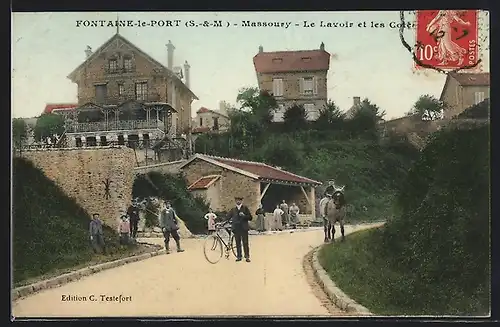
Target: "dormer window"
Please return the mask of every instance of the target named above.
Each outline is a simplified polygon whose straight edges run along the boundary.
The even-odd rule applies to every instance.
[[[118,69],[118,61],[115,59],[111,59],[108,64],[109,66],[109,71],[112,72],[116,72]]]
[[[311,61],[311,57],[305,57],[301,58],[303,62],[310,62]]]
[[[282,63],[283,59],[281,58],[275,58],[271,61],[274,63],[275,63],[279,64]]]
[[[132,59],[129,57],[125,57],[124,60],[124,70],[127,71],[132,71]]]

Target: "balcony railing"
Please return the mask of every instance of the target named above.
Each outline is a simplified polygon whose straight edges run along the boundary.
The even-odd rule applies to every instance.
[[[70,127],[69,131],[74,133],[83,132],[96,132],[101,131],[124,130],[132,130],[145,129],[158,128],[162,130],[164,129],[164,124],[162,120],[153,119],[149,121],[141,120],[112,121],[101,122],[77,123]]]

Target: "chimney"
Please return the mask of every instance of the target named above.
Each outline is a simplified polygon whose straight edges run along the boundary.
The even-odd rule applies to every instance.
[[[220,101],[219,104],[219,112],[226,115],[227,113],[227,109],[225,101]]]
[[[259,53],[262,53],[263,51],[263,46],[261,46],[263,45],[259,46]]]
[[[168,67],[171,71],[173,68],[173,56],[175,48],[173,44],[172,45],[171,41],[170,39],[167,45],[166,44],[167,50],[167,69]]]
[[[87,45],[86,50],[85,48],[85,52],[86,58],[89,58],[92,54],[93,52],[91,47]]]
[[[186,60],[184,64],[184,70],[185,80],[185,84],[189,89],[190,87],[190,66],[187,60]]]
[[[325,51],[325,46],[323,42],[322,42],[320,46],[320,50],[323,51]]]
[[[361,102],[360,97],[353,97],[354,103],[353,102],[354,106],[359,106]]]

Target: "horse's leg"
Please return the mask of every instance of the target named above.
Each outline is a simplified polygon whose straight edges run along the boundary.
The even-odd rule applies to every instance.
[[[328,221],[326,220],[325,219],[323,223],[324,227],[324,242],[328,242],[328,230],[329,226],[328,225]]]
[[[335,228],[335,223],[334,221],[331,225],[332,231],[332,235],[331,239],[333,243],[334,240],[336,231]]]
[[[345,239],[344,228],[344,221],[342,218],[339,223],[340,223],[340,228],[342,237],[342,241],[346,240]]]

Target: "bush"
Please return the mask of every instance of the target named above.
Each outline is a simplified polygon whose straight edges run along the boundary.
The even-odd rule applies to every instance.
[[[206,231],[206,223],[204,216],[208,211],[209,205],[201,198],[194,197],[187,189],[188,186],[184,177],[181,175],[164,174],[156,172],[151,172],[146,175],[143,174],[136,177],[133,186],[133,197],[141,199],[149,197],[158,197],[170,200],[177,214],[185,223],[187,228],[194,234],[202,233]]]
[[[14,284],[61,268],[70,267],[92,259],[93,255],[90,245],[88,232],[90,217],[87,212],[72,199],[67,197],[60,188],[49,179],[29,161],[23,158],[14,158],[13,163],[13,273]],[[113,254],[119,251],[118,240],[115,230],[104,225],[104,235],[109,254]]]

